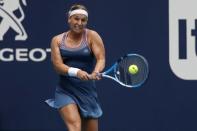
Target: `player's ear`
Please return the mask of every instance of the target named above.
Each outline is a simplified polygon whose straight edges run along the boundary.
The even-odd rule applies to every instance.
[[[69,16],[68,18],[68,21],[67,21],[70,25],[71,20]]]
[[[88,18],[86,18],[86,22],[88,22]]]

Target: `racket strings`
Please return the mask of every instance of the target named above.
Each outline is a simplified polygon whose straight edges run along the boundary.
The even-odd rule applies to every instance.
[[[124,58],[119,61],[117,67],[115,71],[116,71],[116,76],[119,81],[126,85],[130,85],[132,86],[139,85],[139,84],[144,82],[147,76],[148,72],[148,66],[146,60],[141,57],[137,55],[131,55],[133,56],[128,56]],[[135,74],[131,74],[128,69],[131,64],[132,66],[132,64],[136,65],[138,68],[138,72]]]

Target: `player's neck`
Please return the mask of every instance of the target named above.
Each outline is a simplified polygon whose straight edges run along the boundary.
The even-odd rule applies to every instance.
[[[77,33],[73,31],[69,31],[68,34],[68,36],[72,39],[78,40],[81,39],[81,38],[83,34],[83,32],[79,33]]]

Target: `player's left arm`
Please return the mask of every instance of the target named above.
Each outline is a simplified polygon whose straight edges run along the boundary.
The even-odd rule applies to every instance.
[[[105,66],[105,50],[104,45],[102,39],[97,32],[93,31],[90,31],[90,46],[93,53],[96,59],[96,64],[94,69],[92,73],[92,74],[94,78],[92,79],[97,79],[97,80],[101,78],[96,77],[96,75],[94,74],[102,72]]]

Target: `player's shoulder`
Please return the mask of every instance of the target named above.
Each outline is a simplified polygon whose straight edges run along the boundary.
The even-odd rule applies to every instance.
[[[102,41],[102,39],[100,35],[99,36],[99,32],[98,34],[97,31],[89,29],[88,30],[88,37],[90,41],[91,43],[91,41],[100,40]]]
[[[63,33],[61,33],[57,35],[55,35],[54,38],[53,36],[51,41],[52,43],[53,44],[59,44],[61,41],[65,33],[64,31]]]
[[[96,31],[91,29],[87,29],[87,32],[89,36],[95,36],[99,35]]]

